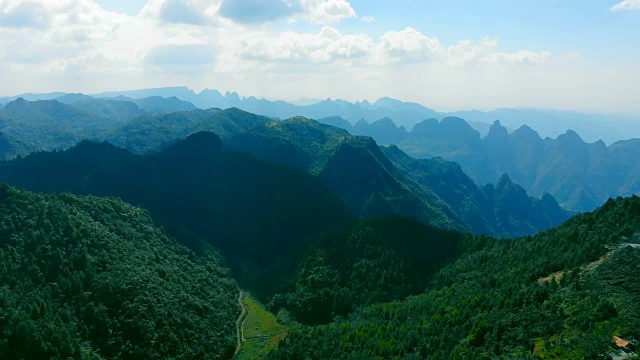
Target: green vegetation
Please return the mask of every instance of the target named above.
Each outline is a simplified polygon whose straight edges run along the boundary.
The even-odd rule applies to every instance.
[[[386,301],[403,299],[409,295],[423,292],[435,273],[459,254],[459,247],[467,235],[453,231],[438,230],[407,218],[391,217],[355,223],[320,235],[311,240],[304,254],[300,257],[294,254],[292,263],[282,265],[277,272],[269,275],[280,280],[284,285],[279,289],[269,286],[266,297],[271,297],[270,308],[275,311],[286,309],[300,321],[309,324],[329,323],[335,316],[346,316],[359,307]]]
[[[198,256],[170,239],[154,223],[145,211],[112,198],[80,197],[69,195],[39,195],[0,185],[0,334],[0,359],[70,359],[152,359],[165,358],[198,359],[230,358],[235,348],[234,322],[240,310],[237,301],[237,286],[225,264],[215,252],[207,251]]]
[[[617,250],[599,265],[588,270],[581,267],[602,257],[609,251],[604,245],[616,247],[627,242],[640,231],[640,197],[611,200],[595,212],[577,216],[558,228],[543,232],[534,237],[526,237],[508,241],[484,237],[467,237],[462,246],[463,251],[456,261],[444,267],[437,275],[426,293],[399,301],[373,305],[354,312],[347,319],[317,327],[305,326],[295,329],[269,357],[275,359],[306,358],[390,358],[417,359],[426,357],[441,358],[549,358],[588,359],[605,358],[612,349],[612,335],[635,339],[640,338],[640,250],[627,246]],[[567,274],[558,281],[537,282],[541,278],[562,270]]]
[[[328,192],[318,179],[290,168],[265,162],[248,154],[222,151],[222,142],[214,133],[200,132],[160,153],[146,156],[137,156],[106,143],[84,142],[67,151],[54,153],[37,153],[22,159],[0,164],[0,180],[35,191],[56,192],[117,196],[130,203],[146,208],[174,234],[190,234],[194,236],[180,236],[188,245],[197,248],[200,243],[187,240],[193,237],[203,240],[223,251],[234,263],[243,258],[263,266],[274,262],[282,255],[304,246],[303,241],[307,236],[335,225],[351,221],[354,217],[340,200]]]
[[[263,358],[277,345],[279,341],[285,338],[287,334],[288,326],[278,322],[275,316],[265,309],[263,305],[249,294],[246,294],[243,300],[247,309],[247,315],[242,324],[243,343],[242,349],[235,359],[259,359]]]
[[[290,166],[318,176],[327,187],[347,203],[353,212],[363,219],[391,215],[400,215],[413,218],[433,226],[456,229],[481,234],[512,237],[531,234],[558,224],[567,219],[570,215],[563,211],[551,196],[546,195],[542,200],[530,198],[523,189],[509,181],[501,182],[494,186],[480,188],[460,169],[459,165],[439,159],[417,160],[408,156],[396,147],[381,148],[370,138],[350,135],[347,131],[304,118],[299,117],[277,122],[270,122],[253,128],[229,139],[228,146],[234,149],[248,151],[265,160]]]

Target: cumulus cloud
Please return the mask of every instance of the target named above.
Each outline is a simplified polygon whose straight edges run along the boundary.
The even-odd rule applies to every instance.
[[[513,53],[497,52],[498,42],[496,39],[485,38],[477,42],[469,40],[464,40],[455,45],[448,48],[448,54],[447,64],[453,67],[466,67],[495,64],[502,65],[541,65],[548,64],[551,60],[551,54],[545,51],[536,52],[523,50]]]
[[[330,27],[323,27],[318,34],[289,32],[284,32],[275,37],[267,36],[257,33],[245,34],[238,39],[232,41],[237,44],[237,54],[243,59],[273,62],[300,62],[323,63],[339,59],[351,59],[364,56],[373,46],[373,40],[366,35],[344,35]]]
[[[49,28],[51,20],[50,15],[46,8],[40,3],[33,1],[0,1],[0,27],[29,28]]]
[[[628,10],[640,10],[640,0],[623,0],[612,7],[609,9],[613,11]]]
[[[380,38],[376,57],[373,62],[379,64],[410,62],[421,62],[435,59],[443,53],[443,48],[438,39],[431,37],[425,35],[415,29],[407,26],[404,30],[398,31],[390,31],[383,34]]]
[[[455,67],[462,67],[476,64],[481,59],[492,54],[497,47],[498,41],[487,38],[485,38],[476,43],[470,40],[459,41],[455,46],[450,46],[448,49],[448,64]]]
[[[199,25],[218,25],[221,18],[228,19],[238,24],[249,25],[255,25],[282,19],[293,21],[303,20],[313,24],[330,25],[346,19],[356,17],[356,13],[347,0],[149,0],[141,12],[144,16],[159,20],[165,23]]]
[[[327,25],[339,22],[345,19],[356,17],[356,13],[347,0],[300,0],[304,13],[305,19],[311,23]]]

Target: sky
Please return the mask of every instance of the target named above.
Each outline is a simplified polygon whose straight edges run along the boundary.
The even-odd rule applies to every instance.
[[[442,111],[512,107],[551,108],[639,115],[640,107],[640,0],[463,0],[43,0],[0,0],[0,95],[57,91],[92,93],[106,91],[185,85],[197,91],[207,88],[237,92],[241,95],[285,100],[339,98],[353,101],[366,99],[372,101],[385,96],[418,103]]]

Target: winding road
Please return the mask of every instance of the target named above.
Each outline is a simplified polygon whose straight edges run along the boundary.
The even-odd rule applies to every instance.
[[[236,321],[237,339],[237,347],[236,345],[235,356],[239,353],[242,347],[242,344],[244,340],[242,327],[243,327],[244,320],[246,317],[247,310],[243,300],[244,294],[244,290],[239,290],[239,294],[238,301],[241,307],[241,313]]]

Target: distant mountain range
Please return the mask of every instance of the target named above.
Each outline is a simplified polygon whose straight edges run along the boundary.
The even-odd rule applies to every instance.
[[[58,96],[53,100],[28,101],[21,97],[0,108],[0,158],[7,159],[37,151],[66,149],[83,139],[104,140],[139,153],[157,151],[197,131],[213,131],[224,139],[276,118],[260,116],[234,108],[222,113],[219,108],[229,105],[269,109],[279,108],[281,116],[303,110],[320,116],[324,111],[341,111],[355,118],[362,116],[372,117],[376,114],[399,115],[405,118],[438,114],[420,105],[384,98],[373,104],[327,100],[310,106],[296,106],[282,102],[272,102],[255,98],[241,99],[237,94],[229,93],[223,96],[213,89],[196,94],[184,87],[132,91],[127,96],[108,93],[91,96],[82,94],[46,95],[41,97]],[[602,141],[587,143],[572,129],[556,137],[543,139],[526,124],[513,131],[497,122],[489,126],[484,137],[472,125],[461,118],[448,116],[439,121],[435,117],[420,121],[413,126],[399,125],[389,116],[371,122],[361,119],[354,124],[341,116],[318,117],[319,122],[347,130],[354,135],[371,136],[380,145],[395,145],[414,158],[440,157],[459,163],[465,172],[479,185],[493,184],[505,173],[533,195],[539,197],[546,193],[553,195],[563,207],[575,211],[590,211],[610,197],[625,196],[640,192],[640,166],[634,158],[640,149],[639,140],[621,140],[608,146]],[[200,111],[195,105],[176,96],[165,98],[154,94],[186,96],[204,107],[207,100],[212,106]],[[221,121],[220,116],[227,116],[226,122],[207,121],[213,116]]]
[[[640,193],[640,164],[637,160],[640,153],[640,139],[618,141],[608,146],[602,141],[587,143],[572,129],[554,139],[542,139],[536,131],[525,124],[511,133],[497,120],[491,127],[487,136],[483,137],[461,118],[448,117],[440,121],[433,119],[426,120],[418,124],[409,133],[386,118],[368,125],[360,124],[351,128],[352,133],[371,136],[383,143],[393,142],[410,155],[419,158],[441,157],[458,163],[479,184],[492,183],[503,174],[508,174],[536,197],[549,192],[566,208],[577,211],[586,211],[594,209],[610,197],[627,196]],[[336,119],[331,118],[329,122],[336,123]]]
[[[315,102],[309,100],[294,104],[283,101],[273,101],[252,97],[242,97],[234,92],[227,92],[223,95],[217,90],[206,89],[197,93],[186,87],[169,87],[163,88],[108,92],[91,95],[100,98],[112,98],[123,96],[133,99],[139,99],[157,96],[168,98],[173,97],[191,103],[201,109],[215,107],[224,109],[234,107],[265,116],[282,119],[299,116],[315,119],[338,116],[354,124],[361,120],[372,122],[385,118],[390,118],[397,124],[403,126],[408,130],[423,120],[431,118],[440,119],[451,116],[463,118],[483,136],[487,134],[490,126],[497,119],[509,129],[515,129],[525,124],[537,130],[542,137],[556,137],[569,129],[576,131],[588,142],[602,140],[608,144],[625,139],[640,138],[640,116],[635,117],[606,114],[590,114],[571,111],[536,109],[500,109],[489,111],[478,111],[440,112],[416,103],[404,102],[386,97],[381,98],[372,104],[367,101],[355,102],[328,99]],[[6,103],[21,97],[27,100],[49,100],[59,98],[68,94],[56,92],[44,94],[24,94],[12,97],[0,98],[0,103]]]

